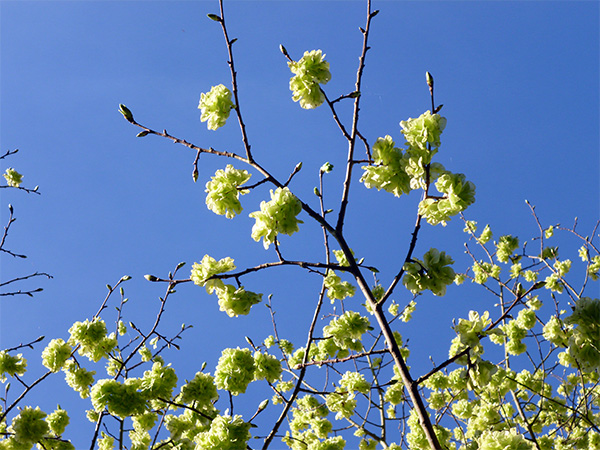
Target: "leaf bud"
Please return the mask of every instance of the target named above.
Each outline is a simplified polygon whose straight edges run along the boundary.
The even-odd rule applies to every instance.
[[[208,18],[214,21],[220,22],[222,21],[221,17],[215,14],[208,13],[207,16]]]
[[[289,58],[289,55],[286,48],[281,44],[280,44],[279,48],[283,55]]]
[[[356,98],[360,97],[361,93],[360,91],[355,91],[351,93],[347,96],[350,98]]]
[[[121,104],[119,104],[119,111],[125,118],[125,119],[131,123],[135,122],[134,121],[133,116],[131,112],[125,105]]]
[[[155,276],[148,274],[143,277],[148,281],[155,282],[153,281],[158,281],[158,278]]]
[[[427,85],[431,88],[433,88],[434,81],[432,75],[428,72],[426,72],[426,79]]]
[[[259,404],[258,409],[259,412],[265,409],[269,403],[269,399],[265,399]]]
[[[371,18],[375,17],[380,11],[378,10],[376,10],[371,13]]]
[[[314,187],[314,194],[318,197],[322,196],[321,195],[319,189],[316,187]]]
[[[122,281],[127,281],[131,279],[131,276],[127,275],[126,275],[122,277],[121,280]]]
[[[202,363],[201,367],[201,371],[203,371],[206,367],[207,364],[206,361]]]
[[[149,134],[148,131],[145,130],[140,132],[135,136],[138,137],[143,137],[148,135]]]

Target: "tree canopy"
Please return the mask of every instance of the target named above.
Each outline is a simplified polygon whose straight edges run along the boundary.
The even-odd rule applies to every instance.
[[[172,111],[146,111],[124,99],[118,106],[125,145],[134,155],[111,161],[114,170],[135,173],[137,167],[155,166],[162,197],[134,197],[125,189],[121,195],[133,214],[126,219],[112,216],[113,228],[98,233],[109,241],[120,230],[133,240],[147,224],[143,219],[125,224],[146,207],[165,228],[160,243],[145,241],[144,275],[121,273],[101,291],[88,286],[83,304],[72,308],[80,314],[60,334],[39,337],[13,326],[0,354],[0,380],[5,388],[0,406],[0,449],[42,448],[215,449],[274,448],[311,449],[374,448],[515,449],[600,449],[598,384],[600,307],[596,284],[600,271],[597,217],[586,216],[565,225],[546,219],[535,202],[503,211],[501,197],[516,181],[508,177],[492,188],[496,195],[482,198],[480,185],[496,177],[496,168],[483,164],[474,175],[460,165],[461,142],[451,131],[456,121],[442,78],[429,66],[421,72],[411,107],[381,108],[378,102],[393,105],[389,92],[406,89],[402,82],[377,87],[369,78],[369,71],[386,71],[392,52],[384,39],[390,27],[384,7],[367,1],[344,22],[355,21],[353,29],[337,36],[339,57],[323,49],[314,38],[290,45],[285,37],[268,52],[277,54],[281,68],[244,82],[244,71],[253,72],[264,49],[248,48],[235,27],[248,6],[215,2],[201,28],[221,36],[220,55],[204,68],[195,126],[187,137]],[[25,297],[43,298],[42,288],[65,279],[46,280],[54,270],[17,272],[24,267],[13,263],[2,281],[3,299],[16,312]],[[3,153],[5,192],[35,195],[36,208],[44,204],[43,188],[29,186],[30,175],[18,168],[17,150]],[[10,205],[1,247],[4,258],[12,262],[26,256],[12,249],[15,207]],[[95,264],[118,260],[119,251],[105,256],[98,249],[83,262],[96,285]],[[472,213],[481,202],[504,219],[500,227]],[[190,205],[177,198],[184,187],[203,199]],[[477,132],[475,157],[485,161],[487,143]],[[556,166],[556,186],[569,177]],[[481,113],[459,118],[481,123]],[[112,172],[104,175],[109,183],[121,184]],[[195,234],[182,234],[191,220]],[[63,225],[75,226],[66,211]],[[282,117],[268,115],[269,108],[281,111]],[[407,47],[404,59],[418,58]],[[103,130],[94,138],[103,139],[111,130]],[[557,201],[559,191],[544,196]]]

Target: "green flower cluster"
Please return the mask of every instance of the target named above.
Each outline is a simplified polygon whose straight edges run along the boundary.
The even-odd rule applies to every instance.
[[[38,448],[42,448],[50,450],[75,450],[74,446],[68,441],[60,439],[69,422],[69,418],[66,412],[59,407],[52,414],[48,415],[37,407],[35,409],[30,407],[26,407],[21,410],[19,414],[13,418],[11,425],[7,427],[0,427],[0,435],[6,434],[6,439],[0,440],[0,449],[5,450],[30,450],[36,443]]]
[[[327,288],[327,295],[332,303],[336,300],[342,300],[348,297],[354,296],[355,292],[355,287],[347,281],[342,282],[340,277],[336,275],[334,271],[328,270],[325,278],[324,283]]]
[[[280,361],[275,356],[257,351],[254,355],[255,371],[254,380],[259,380],[266,379],[269,383],[273,383],[281,378],[282,368]]]
[[[252,306],[262,301],[262,294],[258,294],[250,291],[246,291],[243,286],[237,288],[232,285],[228,284],[221,288],[216,289],[220,310],[226,312],[229,317],[236,317],[240,315],[248,315]]]
[[[455,278],[455,271],[449,266],[455,262],[445,252],[441,252],[434,248],[432,248],[424,254],[423,261],[419,260],[415,260],[404,265],[405,274],[402,281],[406,288],[414,294],[418,294],[426,290],[430,290],[434,295],[439,296],[445,295],[447,286],[451,284]]]
[[[326,396],[326,405],[330,411],[336,413],[336,421],[344,418],[348,419],[353,416],[357,403],[355,396],[356,392],[367,394],[371,387],[362,374],[355,372],[346,372],[342,377],[335,391]]]
[[[217,389],[214,383],[214,378],[208,374],[197,372],[194,378],[181,387],[181,392],[177,400],[185,404],[195,404],[201,407],[210,405],[218,399]]]
[[[339,349],[338,357],[343,357],[342,354],[348,354],[348,350],[360,351],[362,347],[361,339],[363,334],[370,329],[370,324],[368,318],[360,315],[357,311],[347,311],[337,318],[333,319],[329,324],[323,328],[324,337],[331,339]]]
[[[7,380],[6,375],[7,373],[10,377],[14,377],[16,375],[23,375],[26,371],[27,365],[27,361],[23,358],[22,354],[18,354],[15,356],[10,355],[8,352],[3,350],[4,351],[0,351],[0,380],[3,384]]]
[[[471,182],[466,180],[465,174],[459,174],[445,173],[440,175],[435,184],[437,190],[444,195],[442,199],[434,198],[427,198],[420,202],[419,207],[419,214],[427,219],[428,223],[432,225],[436,225],[440,223],[443,225],[453,216],[465,210],[471,204],[475,201],[475,185]]]
[[[162,407],[163,403],[160,399],[170,399],[177,382],[177,376],[173,368],[168,365],[166,366],[160,361],[156,361],[151,370],[145,371],[141,378],[129,378],[122,382],[112,379],[101,379],[91,388],[91,398],[94,409],[98,413],[106,409],[111,414],[121,418],[143,414],[148,410],[150,404],[156,408]]]
[[[364,333],[371,329],[368,318],[362,316],[357,312],[351,311],[347,311],[338,317],[331,320],[329,324],[323,327],[323,339],[319,340],[317,344],[311,344],[307,361],[322,361],[334,357],[343,358],[349,355],[350,350],[357,351],[361,351],[363,348],[361,340]],[[295,351],[293,355],[289,358],[289,365],[294,366],[302,365],[306,352],[306,348],[302,347]]]
[[[71,336],[68,341],[68,344],[73,347],[78,346],[78,354],[85,356],[92,361],[97,362],[104,357],[107,357],[117,345],[117,339],[114,332],[107,336],[107,331],[105,322],[101,319],[96,318],[92,321],[78,322],[74,323],[69,330]]]
[[[7,168],[3,176],[4,177],[6,181],[8,186],[13,187],[19,187],[22,181],[23,175],[17,172],[15,169],[11,168]]]
[[[372,147],[373,165],[363,166],[364,172],[360,180],[368,188],[384,189],[398,197],[416,189],[427,189],[427,184],[436,181],[436,188],[444,195],[440,198],[431,196],[423,200],[419,206],[419,214],[426,218],[431,225],[444,224],[452,217],[465,209],[475,201],[475,185],[466,180],[464,174],[453,174],[445,170],[441,164],[432,162],[432,158],[438,151],[441,144],[440,136],[446,124],[445,118],[427,111],[418,118],[401,122],[402,132],[406,140],[406,148],[404,152],[394,146],[394,142],[390,136],[378,139]]]
[[[394,196],[399,197],[403,194],[407,194],[412,190],[411,185],[411,177],[407,174],[406,169],[409,157],[399,149],[395,147],[391,136],[388,135],[384,138],[378,138],[372,148],[372,155],[375,165],[363,166],[364,172],[360,180],[369,189],[374,188],[392,193]]]
[[[233,417],[227,415],[223,416],[219,415],[212,420],[210,424],[210,428],[206,431],[200,432],[195,438],[196,448],[206,450],[238,450],[247,448],[247,442],[251,437],[250,431],[251,424],[244,422],[241,416],[237,415]]]
[[[231,317],[236,317],[240,315],[247,315],[253,305],[259,303],[262,299],[262,294],[258,294],[250,291],[246,291],[243,286],[239,287],[224,283],[221,279],[212,277],[221,273],[227,272],[236,269],[233,258],[227,257],[218,261],[206,254],[200,263],[194,263],[192,267],[191,276],[191,280],[197,285],[204,286],[209,294],[216,293],[221,311],[225,312]]]
[[[597,281],[600,277],[600,255],[597,255],[592,258],[591,263],[588,268],[587,272],[592,280]]]
[[[224,288],[224,284],[222,280],[217,278],[209,279],[215,275],[234,270],[236,267],[232,258],[228,257],[222,259],[218,261],[210,256],[209,255],[205,255],[200,263],[194,263],[191,272],[191,279],[196,285],[205,287],[208,294],[212,294],[215,290]]]
[[[408,144],[405,152],[395,147],[392,137],[388,135],[384,138],[378,138],[372,148],[372,155],[375,165],[363,166],[364,172],[360,181],[368,188],[383,189],[398,197],[415,189],[426,188],[425,173],[425,166],[429,164],[429,177],[430,181],[437,179],[441,174],[446,172],[443,166],[438,163],[431,163],[432,156],[436,153],[437,149],[430,150]]]
[[[508,431],[485,431],[477,440],[479,450],[503,450],[507,449],[514,450],[532,450],[535,448],[533,443],[526,440],[521,434],[517,434],[515,429]]]
[[[190,407],[184,409],[183,413],[177,416],[172,414],[167,415],[165,418],[166,429],[170,432],[170,441],[177,442],[181,449],[195,449],[194,442],[201,434],[210,430],[210,424],[213,419],[218,417],[219,412],[214,406],[214,402],[218,399],[218,395],[213,377],[209,374],[198,372],[192,380],[187,382],[181,388],[180,394],[176,397],[175,401]],[[207,439],[206,434],[203,439]]]
[[[475,261],[472,267],[474,274],[473,282],[480,284],[485,284],[489,277],[496,279],[499,277],[501,271],[500,267],[494,264],[481,261]]]
[[[484,352],[483,347],[480,342],[481,338],[485,336],[484,330],[491,322],[487,311],[480,316],[478,312],[470,310],[468,319],[459,319],[458,323],[454,328],[458,336],[453,339],[451,347],[448,355],[452,357],[459,353],[467,347],[470,348],[470,356],[477,358]],[[467,364],[467,358],[459,358],[456,363],[463,365]]]
[[[247,194],[250,190],[239,189],[239,187],[250,179],[251,175],[245,170],[240,170],[236,169],[231,165],[227,165],[225,170],[218,170],[206,185],[206,206],[217,215],[224,215],[228,218],[233,218],[237,214],[241,213],[242,207],[238,197],[241,195]]]
[[[527,347],[523,340],[527,335],[528,326],[532,327],[535,323],[535,313],[532,311],[523,314],[523,311],[529,311],[527,310],[520,311],[518,320],[511,320],[500,326],[500,330],[503,334],[502,340],[505,344],[506,352],[511,355],[518,355],[524,353],[527,349]],[[501,339],[497,338],[492,341],[499,343]],[[531,313],[533,313],[533,323],[531,323]]]
[[[280,379],[282,370],[280,362],[274,356],[256,351],[253,356],[249,349],[231,348],[223,350],[215,371],[215,384],[217,388],[226,390],[237,396],[245,392],[250,382],[262,379],[266,379],[270,383],[274,383]]]
[[[83,367],[81,367],[72,359],[66,362],[63,368],[63,372],[65,373],[65,381],[72,389],[79,393],[81,398],[87,398],[90,394],[90,388],[94,382],[95,371],[89,371]]]
[[[339,265],[345,267],[349,267],[350,265],[350,261],[349,263],[348,259],[344,253],[343,250],[333,250],[333,253]],[[354,252],[351,250],[353,256],[354,256]]]
[[[299,230],[298,223],[304,223],[295,217],[302,211],[302,203],[291,193],[287,187],[282,188],[277,188],[274,193],[271,189],[271,201],[268,202],[262,201],[259,210],[248,215],[256,220],[252,230],[252,238],[258,242],[262,237],[265,250],[269,248],[270,244],[274,243],[279,233],[290,235]]]
[[[412,148],[427,151],[428,145],[435,149],[439,148],[441,144],[440,136],[445,127],[447,122],[446,118],[442,117],[437,114],[433,114],[429,111],[427,111],[419,117],[415,119],[410,118],[406,121],[401,121],[400,124],[404,136],[408,144]]]
[[[157,414],[152,412],[148,412],[132,417],[133,429],[128,433],[131,441],[131,450],[144,450],[148,449],[152,441],[149,431],[153,428],[157,419]]]
[[[592,371],[600,369],[600,299],[594,299],[587,297],[582,297],[575,302],[575,306],[571,315],[564,320],[565,324],[571,327],[571,334],[568,341],[568,353],[573,358],[587,371]]]
[[[295,76],[290,79],[289,87],[293,94],[292,98],[296,102],[300,101],[300,106],[305,109],[313,109],[319,106],[325,101],[325,97],[321,89],[320,84],[325,84],[330,81],[331,75],[329,68],[329,64],[324,58],[325,56],[321,50],[314,50],[309,52],[305,52],[303,57],[298,61],[292,61],[288,62],[288,67]]]
[[[53,372],[57,372],[62,369],[73,351],[71,346],[62,339],[52,339],[42,353],[42,361],[43,365]]]
[[[329,411],[325,404],[320,403],[318,399],[311,395],[306,395],[296,400],[296,406],[292,409],[293,418],[290,424],[290,430],[282,440],[289,447],[293,450],[343,450],[345,441],[339,437],[335,438],[328,438],[329,433],[332,431],[332,424],[327,418]]]
[[[518,248],[519,244],[518,238],[510,235],[500,236],[498,244],[496,246],[496,257],[500,262],[507,263],[514,252]]]
[[[46,435],[49,431],[49,426],[45,420],[46,414],[37,407],[35,409],[30,407],[25,407],[13,420],[11,426],[8,427],[8,432],[13,434],[8,442],[12,444],[12,448],[21,449],[30,449]]]
[[[231,92],[223,84],[212,87],[208,93],[202,93],[198,108],[202,110],[201,121],[204,122],[208,121],[208,129],[215,130],[225,125],[226,121],[230,114],[231,109],[235,107],[231,99]]]

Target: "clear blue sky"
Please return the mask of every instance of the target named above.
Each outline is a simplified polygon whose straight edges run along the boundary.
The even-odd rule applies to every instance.
[[[162,287],[144,281],[144,273],[165,276],[179,261],[197,262],[207,253],[217,258],[232,256],[240,268],[277,258],[249,237],[253,220],[247,217],[269,193],[263,188],[244,198],[245,212],[234,222],[208,212],[204,202],[204,184],[213,173],[230,162],[202,155],[199,182],[191,181],[194,152],[155,137],[135,138],[137,131],[117,111],[119,102],[127,105],[139,122],[205,147],[241,152],[240,134],[234,119],[214,133],[199,121],[198,98],[215,84],[231,85],[226,52],[220,27],[205,16],[219,11],[217,1],[1,1],[0,151],[20,149],[19,155],[2,161],[1,172],[11,165],[24,174],[27,187],[40,186],[42,197],[3,189],[0,210],[4,226],[12,202],[18,219],[11,231],[8,248],[30,256],[24,263],[1,255],[1,280],[36,271],[50,272],[55,279],[38,281],[45,290],[34,298],[2,298],[0,305],[0,349],[41,336],[67,338],[71,323],[93,316],[110,285],[127,273],[134,278],[125,285],[129,319],[140,325],[153,319]],[[439,160],[450,170],[463,173],[477,185],[477,201],[467,212],[468,218],[491,224],[497,235],[513,233],[529,239],[537,229],[523,200],[530,200],[545,223],[571,225],[576,216],[585,235],[599,216],[599,3],[592,1],[517,2],[373,1],[380,14],[374,19],[362,92],[360,131],[372,142],[388,133],[401,145],[399,121],[422,114],[430,105],[424,74],[429,70],[435,78],[436,101],[445,105],[441,113],[448,119]],[[227,1],[226,19],[234,45],[242,108],[255,157],[283,180],[300,160],[305,164],[291,189],[314,205],[318,168],[328,160],[336,166],[326,190],[331,208],[338,202],[346,145],[325,107],[306,112],[291,100],[288,64],[277,48],[283,43],[295,59],[306,50],[323,49],[331,66],[332,80],[325,88],[331,98],[353,91],[366,7],[362,1]],[[164,331],[177,330],[182,321],[195,325],[182,342],[184,350],[167,355],[184,377],[191,378],[204,360],[213,369],[222,347],[245,345],[244,334],[259,342],[270,333],[270,319],[262,305],[250,317],[229,319],[200,287],[182,286],[168,308]],[[379,267],[382,283],[389,282],[404,257],[414,221],[418,193],[399,200],[355,184],[347,222],[348,240],[358,256]],[[462,295],[452,287],[444,299],[423,296],[414,327],[401,331],[422,354],[412,365],[426,364],[429,352],[439,360],[447,354],[452,318],[492,307],[490,300]],[[303,341],[320,280],[301,276],[293,270],[278,270],[243,280],[248,289],[272,294],[280,328]],[[433,245],[452,254],[463,268],[461,223],[455,219],[445,229],[425,227],[416,252],[419,256]],[[321,231],[306,217],[297,239],[282,238],[284,252],[290,259],[320,258]],[[57,396],[38,391],[34,396],[48,412],[59,403],[87,408],[89,404],[64,387],[59,374],[53,386]],[[90,431],[72,426],[71,433],[85,443]],[[42,372],[34,351],[29,362],[34,373]],[[408,292],[394,296],[401,304],[411,299]],[[341,107],[342,119],[347,121],[349,109]],[[420,346],[425,339],[440,346]]]

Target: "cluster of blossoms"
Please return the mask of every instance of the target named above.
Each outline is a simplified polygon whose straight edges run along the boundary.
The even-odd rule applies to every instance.
[[[291,235],[299,230],[298,224],[303,222],[296,217],[302,210],[302,203],[291,193],[287,187],[283,187],[270,192],[271,198],[270,202],[262,201],[260,205],[260,211],[253,212],[249,216],[255,219],[256,221],[252,229],[252,238],[258,242],[262,237],[264,249],[268,249],[271,244],[275,242],[278,234],[281,233]]]
[[[299,102],[301,107],[305,109],[313,109],[321,105],[325,99],[323,92],[321,91],[320,84],[326,84],[331,78],[331,74],[329,70],[329,64],[324,58],[325,56],[321,50],[306,51],[303,57],[298,61],[292,61],[288,62],[288,67],[295,76],[290,79],[289,87],[293,94],[292,98],[295,102]]]
[[[7,433],[8,438],[0,441],[0,448],[8,450],[28,450],[37,444],[41,448],[40,443],[43,443],[43,448],[50,450],[75,450],[75,448],[70,442],[59,439],[64,432],[69,422],[69,418],[66,412],[59,407],[52,413],[48,415],[38,408],[25,407],[20,412],[12,421],[11,425],[3,430],[0,426],[2,434]]]
[[[24,359],[22,354],[18,354],[15,356],[10,355],[8,352],[3,350],[4,351],[0,351],[0,382],[4,383],[7,379],[6,375],[8,374],[11,377],[18,375],[22,376],[26,371],[27,365],[27,361]]]
[[[323,327],[323,339],[319,340],[317,344],[312,343],[309,349],[307,361],[322,361],[334,357],[343,358],[349,355],[350,351],[359,351],[363,350],[362,338],[365,333],[372,329],[368,318],[355,311],[347,311],[338,317],[332,319],[329,324]],[[303,363],[307,349],[303,347],[295,351],[293,355],[288,359],[291,366],[297,366]]]
[[[430,290],[434,295],[439,296],[445,295],[447,286],[451,284],[454,280],[456,275],[454,270],[449,266],[455,262],[445,252],[441,252],[434,248],[432,248],[425,253],[422,260],[414,260],[404,265],[405,274],[402,281],[406,288],[414,294],[420,293],[426,290]]]
[[[84,322],[77,322],[68,330],[71,335],[68,344],[72,346],[78,346],[78,354],[88,357],[92,361],[96,362],[110,354],[117,345],[117,339],[114,332],[108,335],[105,321],[96,319],[92,321],[87,320]]]
[[[328,270],[325,278],[324,283],[327,289],[327,295],[332,303],[336,300],[342,300],[348,297],[354,296],[355,292],[355,287],[347,281],[342,282],[340,277],[336,275],[334,271]]]
[[[229,348],[223,351],[215,371],[215,384],[217,388],[229,391],[233,395],[238,395],[245,392],[250,382],[265,379],[270,383],[273,383],[280,379],[282,370],[279,360],[275,357],[266,353],[262,353],[258,351],[253,354],[249,349]]]
[[[226,121],[230,114],[231,109],[235,107],[231,99],[231,93],[228,88],[221,84],[213,87],[208,93],[202,93],[198,108],[202,110],[201,117],[201,122],[207,122],[208,129],[215,130],[225,125]]]
[[[345,445],[345,440],[340,437],[329,438],[328,436],[332,430],[332,424],[327,418],[329,411],[326,405],[322,403],[315,397],[311,395],[306,395],[296,400],[296,405],[293,411],[293,418],[290,424],[291,435],[288,431],[282,441],[293,450],[319,449],[321,448],[329,450],[343,450]]]
[[[206,254],[200,263],[194,263],[191,272],[191,280],[197,285],[204,286],[209,294],[216,293],[220,310],[225,312],[231,317],[242,315],[247,315],[253,305],[259,303],[262,299],[262,294],[258,294],[250,291],[246,291],[243,286],[237,287],[230,284],[226,284],[219,278],[212,278],[213,276],[234,270],[235,268],[234,260],[230,257],[224,258],[218,261]]]
[[[417,189],[427,189],[427,184],[436,181],[435,186],[443,197],[427,197],[419,204],[419,214],[426,218],[430,224],[435,225],[440,223],[444,224],[453,216],[464,210],[475,201],[475,186],[465,178],[464,174],[453,174],[445,170],[441,164],[432,162],[432,158],[438,151],[441,144],[440,136],[446,124],[445,118],[427,111],[418,118],[400,122],[407,146],[404,151],[394,146],[394,142],[389,135],[376,141],[372,149],[373,165],[363,166],[364,172],[360,181],[368,188],[382,189],[398,197]]]
[[[8,186],[13,187],[19,187],[22,181],[23,175],[17,172],[15,169],[11,168],[7,168],[3,176],[4,177],[6,181]]]
[[[432,225],[436,225],[440,223],[443,225],[453,216],[465,210],[471,204],[475,201],[475,187],[473,183],[467,180],[464,174],[457,174],[445,173],[440,175],[435,184],[437,190],[444,195],[442,199],[426,198],[419,205],[419,214],[427,219],[428,223]]]
[[[236,169],[231,165],[227,165],[225,170],[218,170],[206,185],[206,206],[217,215],[224,215],[228,218],[233,218],[237,214],[241,213],[242,209],[239,199],[240,195],[247,194],[250,190],[240,189],[240,186],[247,182],[251,176],[246,170],[240,170]]]
[[[587,297],[582,297],[576,301],[572,314],[562,321],[555,317],[553,322],[548,322],[544,328],[544,337],[559,347],[568,347],[561,360],[564,365],[575,367],[581,367],[586,371],[597,371],[600,367],[600,300]]]

